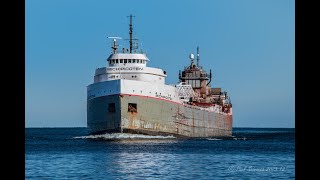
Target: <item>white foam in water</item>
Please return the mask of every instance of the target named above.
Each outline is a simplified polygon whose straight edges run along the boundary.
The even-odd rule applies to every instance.
[[[174,139],[175,137],[171,135],[169,136],[155,136],[139,134],[120,133],[119,133],[105,133],[107,134],[96,135],[92,135],[84,136],[74,137],[74,139],[104,139],[108,140],[123,139]]]
[[[211,138],[206,139],[209,140],[221,140],[223,139]]]
[[[242,138],[232,138],[235,140],[244,140],[248,139],[244,137]]]

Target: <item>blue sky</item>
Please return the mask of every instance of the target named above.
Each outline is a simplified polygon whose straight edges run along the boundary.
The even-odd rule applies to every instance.
[[[189,64],[188,54],[196,52],[196,47],[200,46],[200,64],[208,70],[212,68],[213,76],[212,87],[221,87],[229,93],[233,104],[234,127],[295,127],[295,96],[295,0],[175,0],[138,1],[123,0],[119,1],[91,0],[26,0],[25,32],[26,38],[25,46],[26,82],[25,90],[26,98],[25,109],[26,127],[86,127],[86,86],[92,83],[95,69],[106,65],[106,59],[111,51],[111,42],[106,36],[120,36],[128,39],[128,15],[132,14],[136,16],[133,20],[135,37],[139,39],[139,43],[147,53],[150,60],[149,66],[162,68],[167,71],[168,76],[165,82],[172,84],[178,82],[178,71]],[[123,40],[119,44],[128,47],[128,42]]]

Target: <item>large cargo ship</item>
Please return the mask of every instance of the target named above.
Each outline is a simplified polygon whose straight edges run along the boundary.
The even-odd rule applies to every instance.
[[[232,105],[230,99],[226,92],[221,90],[221,88],[211,88],[212,73],[207,73],[199,64],[200,56],[198,47],[195,60],[193,53],[190,57],[189,65],[179,72],[179,83],[172,85],[165,84],[165,79],[167,75],[165,70],[146,66],[150,60],[142,50],[138,50],[135,39],[133,38],[132,15],[130,15],[129,32],[129,49],[123,48],[119,50],[117,42],[118,37],[108,37],[113,39],[112,46],[112,52],[107,59],[107,66],[96,69],[94,77],[94,83],[87,86],[87,124],[92,134],[107,133],[128,133],[152,135],[172,135],[176,137],[228,137],[232,135]]]

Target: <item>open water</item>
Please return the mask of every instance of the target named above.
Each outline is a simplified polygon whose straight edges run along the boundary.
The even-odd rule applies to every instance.
[[[153,137],[141,135],[119,134],[111,134],[88,136],[87,128],[25,128],[25,175],[26,179],[290,179],[295,179],[295,128],[234,128],[232,138],[222,139],[213,138],[193,139],[177,139],[171,136],[159,136]]]

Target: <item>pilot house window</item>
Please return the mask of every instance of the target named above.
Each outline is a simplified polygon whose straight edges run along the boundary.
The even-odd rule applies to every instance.
[[[135,103],[128,103],[128,112],[137,112],[137,104]]]
[[[110,112],[115,112],[116,111],[115,107],[115,103],[109,103],[108,110]]]

